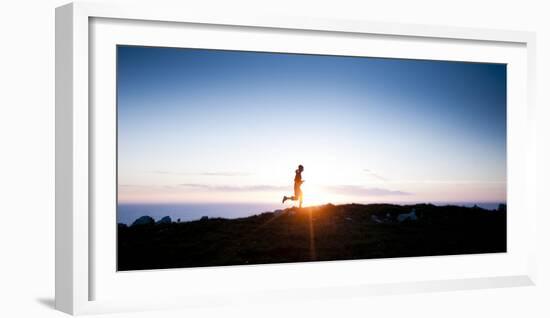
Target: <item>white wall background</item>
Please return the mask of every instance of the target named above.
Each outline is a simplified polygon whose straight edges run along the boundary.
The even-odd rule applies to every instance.
[[[54,8],[67,2],[58,0],[4,1],[0,2],[0,236],[0,317],[61,317],[65,314],[53,311],[54,281],[54,20]],[[550,198],[550,187],[544,182],[550,178],[550,169],[543,165],[550,163],[550,93],[550,21],[545,1],[461,0],[457,1],[429,0],[357,0],[343,0],[322,2],[318,0],[213,1],[209,0],[195,1],[179,0],[189,3],[189,10],[206,9],[228,13],[245,11],[251,14],[269,12],[276,14],[354,19],[536,31],[538,35],[538,152],[539,200]],[[447,317],[489,316],[494,317],[550,317],[550,279],[550,243],[548,208],[549,204],[540,207],[539,228],[540,254],[538,285],[534,287],[360,298],[343,301],[298,303],[279,305],[195,309],[191,311],[172,311],[112,315],[118,317],[173,317],[185,315],[189,317],[256,317],[306,316],[321,317],[392,317],[396,316]],[[150,1],[159,7],[165,1]]]

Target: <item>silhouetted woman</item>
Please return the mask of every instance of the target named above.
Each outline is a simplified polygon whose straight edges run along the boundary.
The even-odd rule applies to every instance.
[[[282,203],[286,203],[286,200],[299,201],[299,206],[301,209],[302,205],[303,199],[303,194],[301,188],[301,186],[304,181],[302,178],[301,174],[304,170],[304,167],[300,164],[295,172],[294,185],[294,196],[289,197],[285,196],[283,198]]]

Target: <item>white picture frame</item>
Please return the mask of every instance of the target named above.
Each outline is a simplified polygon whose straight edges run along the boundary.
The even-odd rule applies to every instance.
[[[191,12],[184,7],[156,7],[143,5],[121,6],[110,4],[75,3],[56,8],[56,308],[67,313],[78,314],[191,306],[255,301],[262,302],[331,298],[427,291],[436,291],[533,285],[536,278],[535,222],[536,216],[535,134],[534,106],[535,34],[527,32],[458,28],[450,27],[284,17],[219,16]],[[258,41],[248,49],[279,50],[275,37],[291,43],[301,42],[299,37],[313,35],[324,42],[349,41],[348,51],[319,46],[312,39],[310,48],[299,43],[288,50],[299,52],[311,50],[361,56],[367,54],[357,41],[371,41],[370,55],[388,57],[402,57],[399,52],[392,56],[378,41],[394,41],[397,49],[400,42],[408,41],[410,58],[436,59],[441,58],[468,61],[498,61],[512,65],[509,73],[508,146],[509,244],[512,249],[502,255],[407,258],[388,260],[349,261],[298,264],[247,266],[178,270],[144,271],[136,273],[117,273],[113,269],[112,231],[102,239],[93,235],[98,228],[105,229],[113,215],[98,216],[93,213],[102,203],[95,195],[96,187],[111,177],[109,147],[97,146],[98,141],[109,140],[112,130],[107,129],[101,134],[94,127],[99,123],[109,125],[111,108],[97,109],[92,106],[99,101],[112,102],[114,87],[112,56],[109,47],[120,44],[181,46],[180,38],[173,38],[187,26],[189,41],[204,39],[201,28],[207,28],[212,35],[210,42],[200,45],[227,48],[229,44],[216,44],[222,31],[236,39],[249,31],[261,37],[271,35],[273,41]],[[191,282],[183,292],[165,287],[163,293],[157,289],[179,279]],[[250,38],[244,35],[234,48],[247,49]],[[152,25],[155,31],[134,33],[134,28],[147,28]],[[135,281],[145,290],[154,290],[154,293],[136,292]],[[290,283],[280,284],[282,277],[289,277]],[[411,273],[401,272],[405,266],[411,266]],[[331,273],[346,273],[333,279]],[[117,297],[123,290],[126,297]],[[360,279],[353,276],[363,272]],[[376,276],[367,274],[376,270]],[[437,267],[447,268],[438,272]],[[521,219],[515,211],[521,211]]]

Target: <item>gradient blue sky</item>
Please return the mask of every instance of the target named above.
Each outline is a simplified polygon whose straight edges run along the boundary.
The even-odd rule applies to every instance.
[[[118,146],[119,202],[147,202],[166,203],[189,202],[278,202],[284,194],[290,194],[294,171],[299,163],[305,166],[304,203],[315,204],[334,202],[506,202],[506,65],[494,64],[330,56],[187,49],[118,46]]]

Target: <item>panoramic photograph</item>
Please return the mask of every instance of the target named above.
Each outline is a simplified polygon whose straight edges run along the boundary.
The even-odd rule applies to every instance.
[[[117,53],[117,271],[219,266],[331,261],[507,252],[506,105],[507,70],[505,64],[344,56],[118,45]]]

